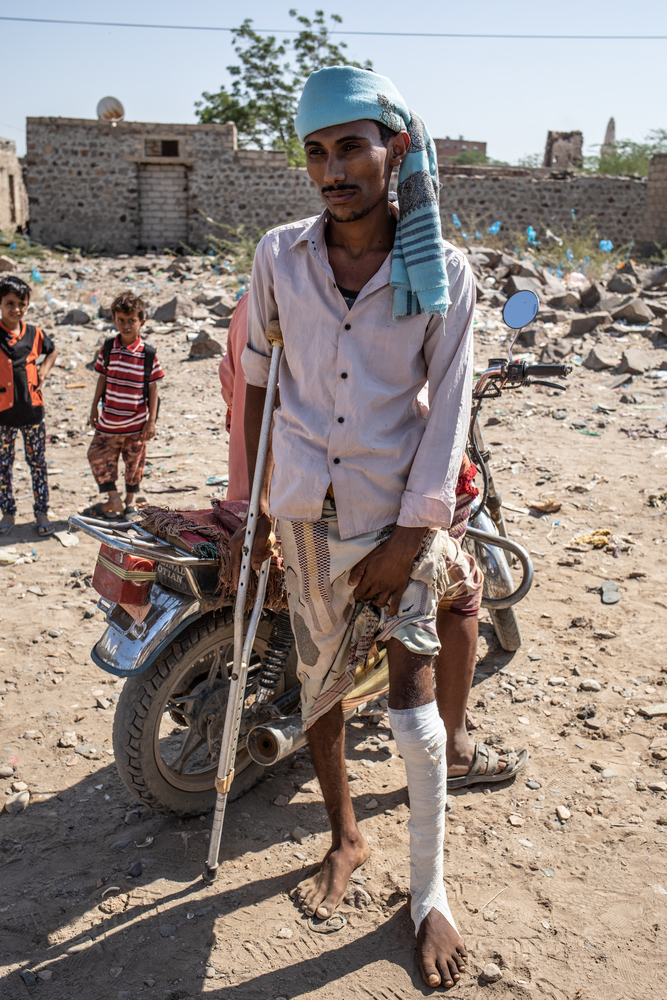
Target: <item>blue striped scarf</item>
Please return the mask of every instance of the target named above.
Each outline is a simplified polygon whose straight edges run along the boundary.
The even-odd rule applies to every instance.
[[[449,304],[448,282],[439,210],[439,187],[437,163],[433,142],[421,118],[409,110],[402,97],[389,79],[373,72],[350,66],[323,68],[308,78],[299,102],[295,126],[301,142],[313,132],[336,125],[366,119],[382,122],[395,132],[407,130],[411,141],[410,149],[399,169],[398,192],[399,219],[394,244],[390,284],[394,289],[393,318],[424,313],[445,315]]]

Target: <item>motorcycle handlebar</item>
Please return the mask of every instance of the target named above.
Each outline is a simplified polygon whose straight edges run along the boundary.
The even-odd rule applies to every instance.
[[[571,365],[561,364],[534,364],[526,366],[525,373],[525,377],[565,377],[570,373],[572,369]]]

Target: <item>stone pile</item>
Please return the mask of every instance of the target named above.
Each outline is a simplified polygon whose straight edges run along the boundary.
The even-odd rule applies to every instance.
[[[650,352],[651,347],[667,347],[667,266],[645,267],[628,260],[599,280],[591,280],[581,272],[574,271],[561,277],[533,263],[485,246],[469,246],[467,250],[477,289],[477,317],[483,321],[503,306],[509,296],[521,290],[534,291],[541,303],[536,322],[522,331],[518,345],[533,351],[541,361],[558,361],[571,357],[580,358],[585,367],[596,371],[618,368],[619,373],[637,374],[661,365]],[[636,357],[626,358],[625,345],[634,340],[641,340],[643,351],[631,348]]]

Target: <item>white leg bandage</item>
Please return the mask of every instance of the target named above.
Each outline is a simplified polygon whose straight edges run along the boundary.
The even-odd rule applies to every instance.
[[[410,804],[410,817],[408,828],[410,837],[411,899],[411,912],[416,934],[426,914],[434,907],[457,929],[449,907],[443,880],[443,846],[445,819],[447,764],[446,759],[446,731],[438,712],[436,701],[416,708],[404,710],[388,709],[389,720],[395,741],[405,763]]]

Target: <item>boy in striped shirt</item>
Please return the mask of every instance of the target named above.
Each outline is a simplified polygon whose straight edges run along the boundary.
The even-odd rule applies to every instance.
[[[99,354],[94,367],[99,374],[89,422],[96,429],[87,456],[100,491],[108,495],[107,502],[95,504],[84,513],[112,522],[138,512],[133,501],[141,483],[146,456],[147,441],[154,437],[158,405],[158,382],[164,375],[154,348],[141,340],[140,331],[146,320],[146,304],[132,292],[124,292],[113,301],[111,309],[118,336],[106,342]],[[124,503],[117,488],[118,465],[121,454],[125,465],[126,496]]]

